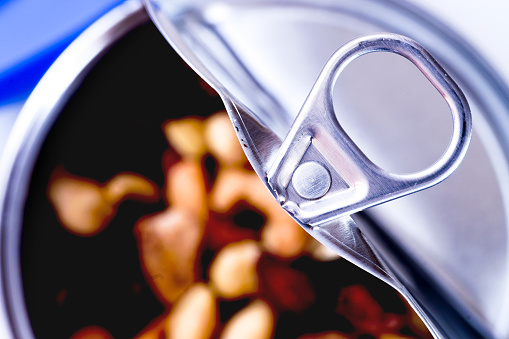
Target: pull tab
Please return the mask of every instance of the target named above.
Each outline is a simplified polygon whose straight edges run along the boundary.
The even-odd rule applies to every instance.
[[[424,48],[409,38],[394,34],[385,33],[355,39],[335,52],[326,64],[294,122],[279,151],[275,161],[267,174],[268,182],[274,191],[282,206],[304,224],[314,225],[343,216],[431,187],[448,177],[457,167],[463,158],[469,145],[472,131],[470,110],[465,97],[459,88],[443,69]],[[428,168],[416,173],[400,175],[386,171],[370,161],[344,131],[337,120],[333,105],[333,91],[336,80],[344,68],[356,58],[371,52],[391,52],[401,55],[411,61],[437,89],[449,105],[453,121],[452,136],[448,147],[440,159]]]

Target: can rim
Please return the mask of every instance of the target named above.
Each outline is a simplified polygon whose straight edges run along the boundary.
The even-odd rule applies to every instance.
[[[0,280],[3,295],[0,299],[5,314],[0,313],[0,324],[4,323],[14,338],[34,338],[24,300],[19,249],[21,241],[22,212],[28,194],[29,182],[41,145],[58,115],[59,111],[87,73],[107,50],[112,45],[128,32],[149,19],[140,2],[135,0],[128,0],[105,15],[78,37],[61,55],[39,83],[23,108],[11,134],[1,162],[0,175]],[[401,22],[396,29],[399,33],[411,35],[425,46],[464,83],[469,85],[467,91],[475,96],[476,103],[485,111],[490,112],[491,125],[500,141],[504,153],[509,155],[509,136],[501,132],[508,130],[509,102],[509,88],[479,53],[462,38],[444,24],[414,5],[398,0],[381,1],[377,0],[358,0],[354,6],[361,12],[365,12],[362,8],[368,6],[372,13],[378,13],[376,9],[385,11],[404,19],[406,26],[405,30],[401,29]],[[463,62],[462,66],[453,64],[459,55]],[[507,334],[508,328],[500,328],[498,333]],[[389,20],[378,20],[384,26],[388,26]],[[418,31],[420,26],[421,37],[411,33]],[[502,315],[509,315],[509,306]],[[479,81],[465,81],[472,78]],[[461,68],[463,72],[453,72]],[[374,20],[374,15],[367,19]],[[509,296],[503,296],[507,300]]]
[[[131,30],[149,20],[148,16],[139,1],[128,0],[110,11],[85,30],[57,59],[40,81],[23,107],[14,125],[2,158],[0,172],[0,254],[0,281],[2,289],[0,316],[0,327],[4,328],[14,338],[35,338],[25,304],[22,280],[20,250],[24,207],[28,193],[30,179],[38,154],[47,135],[61,108],[83,80],[87,73],[112,46]]]

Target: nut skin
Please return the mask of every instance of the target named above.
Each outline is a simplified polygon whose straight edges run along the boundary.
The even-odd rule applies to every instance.
[[[268,300],[275,310],[279,312],[289,311],[297,314],[301,314],[315,303],[316,299],[316,293],[311,281],[306,274],[296,269],[289,266],[287,259],[268,254],[264,254],[259,260],[257,269],[259,273],[260,287],[260,292],[264,299]]]
[[[245,297],[250,294],[255,293],[258,289],[258,278],[256,269],[258,261],[261,255],[261,249],[255,241],[249,240],[229,244],[220,251],[214,260],[210,269],[210,282],[218,296],[225,298],[234,298]]]
[[[168,338],[205,339],[210,337],[214,330],[217,320],[217,311],[216,298],[211,289],[204,284],[199,283],[190,287],[188,291],[181,297],[170,313],[168,325]]]

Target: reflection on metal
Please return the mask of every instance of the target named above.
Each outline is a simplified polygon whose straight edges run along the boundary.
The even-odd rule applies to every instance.
[[[303,198],[309,200],[321,199],[329,191],[331,184],[331,177],[326,167],[317,162],[309,161],[298,166],[293,173],[292,180],[293,186],[298,195]]]

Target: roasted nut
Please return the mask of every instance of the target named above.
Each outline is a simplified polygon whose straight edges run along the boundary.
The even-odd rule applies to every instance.
[[[211,290],[203,284],[195,284],[182,296],[172,310],[169,319],[168,333],[170,338],[203,339],[209,338],[215,328],[216,320],[216,309],[217,309],[215,297]]]
[[[148,278],[148,282],[163,303],[171,304],[194,282],[194,266],[196,255],[202,236],[203,228],[195,214],[183,209],[172,208],[143,220],[136,225],[136,232],[141,260]]]
[[[315,260],[323,262],[327,262],[337,260],[341,258],[340,256],[327,247],[311,237],[306,245],[306,250],[311,256]]]
[[[273,216],[286,215],[286,213],[277,202],[271,194],[266,186],[262,182],[258,176],[254,173],[250,171],[251,172],[245,172],[245,175],[243,179],[243,185],[245,194],[245,198],[254,206],[255,206],[261,210],[269,216]]]
[[[168,202],[170,206],[188,210],[194,213],[203,219],[206,217],[207,211],[206,190],[202,170],[200,165],[198,162],[190,161],[183,161],[176,164],[169,169],[167,173],[167,188],[166,192]]]
[[[375,300],[364,286],[360,285],[352,285],[342,289],[339,296],[336,311],[340,314],[344,316],[359,330],[377,337],[383,334],[396,333],[402,328],[405,322],[404,316],[391,313],[384,312],[380,304]]]
[[[179,120],[173,120],[163,125],[164,132],[168,141],[179,154],[184,158],[191,159],[198,159],[206,152],[206,147],[203,138],[203,132],[204,128],[202,120],[197,118],[187,118]]]
[[[267,339],[274,335],[277,312],[284,312],[279,323],[283,326],[294,320],[305,319],[322,306],[310,308],[329,294],[333,298],[339,295],[336,310],[346,324],[327,331],[329,323],[312,324],[312,332],[323,324],[325,332],[300,335],[299,339],[351,339],[355,337],[368,336],[383,339],[410,339],[395,333],[404,329],[407,334],[412,331],[425,338],[429,337],[427,330],[414,312],[409,315],[388,313],[360,286],[341,287],[343,284],[315,285],[306,271],[326,272],[335,264],[316,264],[317,271],[308,266],[314,263],[306,258],[294,259],[301,255],[310,255],[319,262],[337,260],[338,256],[313,239],[282,209],[256,174],[249,170],[245,155],[226,112],[219,112],[209,118],[188,118],[166,122],[162,128],[171,147],[163,155],[162,163],[166,176],[166,197],[169,206],[167,210],[139,221],[135,227],[140,260],[147,281],[167,312],[153,321],[137,335],[135,339],[203,339],[220,337],[224,339],[246,338]],[[115,215],[117,207],[123,200],[131,198],[147,201],[158,201],[159,189],[150,181],[136,174],[120,173],[104,184],[66,174],[61,171],[52,177],[48,190],[48,195],[61,222],[69,231],[82,235],[92,235],[102,230]],[[111,333],[100,327],[91,326],[76,332],[71,339],[112,339]],[[58,305],[65,306],[67,289],[61,289],[55,298]],[[233,311],[248,301],[255,300],[235,314],[224,324]],[[227,314],[219,317],[216,297]],[[345,328],[348,332],[353,324],[354,328],[348,335],[336,330]],[[209,263],[207,283],[196,283],[205,279]],[[245,219],[255,221],[243,225]],[[306,327],[297,330],[302,334]]]
[[[112,204],[117,204],[124,200],[129,198],[138,200],[157,201],[159,197],[158,189],[156,185],[147,179],[139,175],[130,173],[120,173],[111,178],[106,184],[104,188],[104,197]]]
[[[99,184],[92,181],[66,175],[67,176],[61,176],[51,181],[48,190],[48,196],[51,203],[62,226],[72,233],[83,236],[91,236],[101,231],[107,224],[113,216],[115,209],[104,196],[103,192]]]
[[[262,183],[256,174],[251,173],[243,180],[248,188],[246,191],[250,194],[245,198],[256,207],[266,213],[267,217],[267,222],[263,230],[262,237],[262,243],[268,252],[287,258],[294,257],[302,253],[308,242],[310,237],[281,207],[271,195],[266,187]]]
[[[211,209],[217,212],[222,213],[226,212],[236,203],[240,200],[244,200],[248,193],[249,186],[246,186],[246,180],[249,174],[245,170],[226,168],[219,172],[214,186],[211,193],[210,204]]]
[[[285,258],[289,258],[297,256],[302,253],[308,240],[308,236],[292,218],[286,215],[285,218],[269,219],[269,220],[263,230],[262,235],[262,243],[265,249],[269,252]]]
[[[123,173],[115,176],[103,186],[89,179],[73,176],[61,169],[56,169],[53,174],[48,187],[48,197],[62,226],[72,233],[83,236],[89,236],[94,235],[101,231],[115,215],[118,205],[127,198],[149,201],[157,201],[160,196],[155,185],[147,179],[135,174]]]
[[[261,300],[256,300],[234,315],[227,323],[220,337],[222,339],[266,339],[271,338],[274,324],[274,315],[270,306],[265,302]]]
[[[97,326],[90,326],[83,328],[74,333],[70,338],[71,339],[113,339],[113,337],[108,331],[101,327]]]
[[[245,163],[246,159],[241,146],[237,138],[230,120],[226,112],[222,111],[215,114],[208,118],[205,123],[204,136],[206,145],[207,145],[210,151],[220,162],[230,166],[235,165],[241,165]]]
[[[263,244],[269,252],[285,257],[293,257],[302,253],[309,239],[307,233],[282,209],[264,186],[256,174],[238,169],[224,169],[219,174],[215,185],[212,192],[212,196],[210,205],[212,209],[218,212],[225,212],[231,208],[234,204],[240,200],[245,200],[266,214],[267,218],[267,223],[263,230],[262,239]]]
[[[211,196],[211,207],[218,212],[226,212],[236,203],[241,200],[245,200],[268,215],[276,213],[279,215],[284,215],[286,214],[275,200],[270,194],[267,188],[263,184],[257,175],[252,172],[243,169],[228,167],[224,167],[218,174]]]
[[[236,203],[240,200],[245,200],[266,214],[267,218],[267,222],[263,230],[262,237],[262,243],[269,252],[288,258],[297,256],[302,253],[309,239],[307,234],[281,207],[270,194],[256,174],[244,170],[227,168],[222,170],[219,174],[213,189],[210,206],[213,210],[219,212],[226,212]]]
[[[247,295],[255,292],[258,288],[258,279],[256,269],[257,263],[261,254],[261,250],[255,241],[247,240],[240,242],[231,244],[222,249],[215,258],[210,269],[210,281],[214,289],[219,296],[226,298],[234,298]]]
[[[290,311],[300,313],[304,311],[312,305],[316,300],[316,296],[314,288],[310,280],[306,274],[293,268],[289,267],[286,261],[272,256],[265,255],[259,261],[258,268],[261,293],[268,302],[278,310],[283,311]]]
[[[364,286],[360,285],[352,285],[342,289],[339,296],[336,311],[347,318],[355,327],[365,332],[372,333],[380,330],[380,325],[382,321],[383,311],[380,305],[372,297]]]

